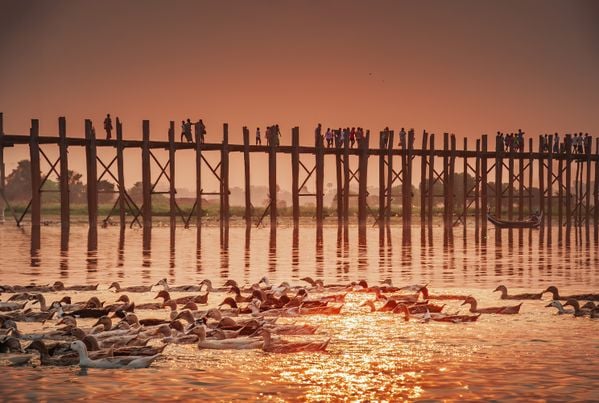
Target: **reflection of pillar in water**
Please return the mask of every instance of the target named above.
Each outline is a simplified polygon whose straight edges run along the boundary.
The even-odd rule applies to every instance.
[[[222,247],[220,253],[220,261],[221,269],[220,274],[221,278],[228,278],[229,274],[229,257],[228,248]]]
[[[122,269],[124,266],[125,243],[125,226],[120,226],[119,231],[119,236],[117,256],[117,267],[120,269],[117,271],[117,275],[120,279],[124,277],[124,273]]]
[[[175,237],[176,226],[170,226],[169,247],[169,276],[174,277],[175,257],[175,243],[176,235]]]
[[[151,266],[151,246],[152,232],[151,225],[147,225],[143,227],[143,242],[142,257],[143,255],[142,264],[143,267],[148,268]],[[149,278],[149,271],[145,270],[141,272],[144,279],[147,275]]]
[[[31,265],[33,267],[39,267],[41,263],[40,255],[41,239],[41,231],[39,226],[31,226],[31,246],[30,244]]]
[[[402,230],[402,245],[410,245],[411,243],[411,225],[403,225]],[[451,234],[453,233],[451,232],[450,232]]]
[[[299,229],[298,225],[294,225],[292,235],[292,273],[296,274],[299,270]]]
[[[97,262],[98,264],[97,255],[97,227],[93,226],[88,228],[88,233],[87,256],[86,262],[87,264],[87,273],[97,272]]]
[[[63,252],[67,252],[69,247],[69,239],[70,235],[69,226],[62,226],[61,229],[61,236],[60,251]]]
[[[244,260],[244,280],[247,280],[249,278],[251,257],[250,249],[251,241],[251,219],[249,225],[246,225],[245,233],[245,237]]]
[[[271,225],[270,229],[269,242],[269,247],[268,266],[269,272],[276,272],[277,263],[276,250],[276,223],[275,225]]]
[[[358,271],[365,271],[368,267],[367,248],[366,231],[365,226],[359,226],[358,233]]]
[[[317,223],[316,230],[316,276],[320,278],[323,276],[324,268],[323,244],[323,227],[321,222]]]
[[[196,273],[200,274],[201,272],[202,274],[202,254],[201,245],[202,247],[201,240],[201,225],[196,228]]]

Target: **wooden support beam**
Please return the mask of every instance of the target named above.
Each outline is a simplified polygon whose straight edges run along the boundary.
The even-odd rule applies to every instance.
[[[244,216],[246,223],[248,226],[251,224],[252,216],[251,193],[250,168],[250,161],[249,146],[250,136],[249,129],[244,126],[243,129],[243,141],[244,149],[243,147],[244,165],[244,182],[245,204],[245,209]]]
[[[594,212],[593,216],[594,236],[595,242],[599,241],[599,159],[596,159],[595,162],[594,189]],[[599,156],[599,139],[597,137],[595,145],[595,152],[596,156]]]
[[[316,215],[317,223],[321,224],[324,218],[324,144],[322,135],[315,135],[315,148],[316,184]],[[320,228],[320,233],[322,233],[322,228]]]
[[[487,237],[487,224],[488,202],[488,162],[487,158],[488,138],[486,134],[482,134],[481,145],[482,150],[481,157],[481,233],[481,239],[485,244]]]
[[[4,223],[4,218],[5,202],[4,198],[5,196],[4,192],[5,186],[5,176],[4,153],[4,137],[3,118],[3,114],[4,113],[0,112],[0,223]]]
[[[466,237],[467,223],[468,196],[468,180],[467,182],[468,174],[468,160],[465,153],[463,160],[463,203],[462,212],[463,236]],[[463,150],[466,151],[468,147],[468,141],[466,137],[464,137],[463,142]]]
[[[378,220],[380,225],[384,225],[383,224],[385,217],[385,188],[386,190],[385,181],[385,153],[387,146],[383,138],[389,134],[381,131],[379,139],[379,192],[379,203]]]
[[[428,204],[427,209],[428,218],[427,216],[429,231],[429,235],[432,228],[433,217],[434,197],[434,185],[435,181],[434,172],[435,174],[434,168],[435,138],[435,134],[431,132],[430,136],[429,159],[428,184],[427,200]]]
[[[474,215],[475,219],[475,238],[477,243],[479,241],[481,216],[480,211],[481,170],[481,158],[480,154],[481,140],[477,138],[475,149],[476,153],[475,162],[475,192],[474,196],[475,200],[475,211]]]
[[[393,198],[392,191],[394,174],[393,165],[393,156],[394,132],[393,130],[390,130],[388,134],[387,149],[387,176],[386,191],[385,216],[386,220],[390,220],[392,212],[392,204]],[[402,146],[402,166],[405,166],[406,150],[406,146],[405,142]],[[405,181],[405,175],[402,179],[402,188]],[[405,197],[401,196],[404,203],[405,201]],[[406,174],[405,169],[403,169],[404,175]],[[402,204],[402,210],[405,208]]]
[[[119,118],[117,116],[115,125],[116,131],[116,141],[117,171],[119,199],[119,224],[122,229],[126,226],[126,192],[124,172],[124,156],[123,135],[122,124]]]
[[[220,180],[221,178],[221,223],[228,222],[230,217],[229,188],[229,148],[228,127],[228,123],[223,123],[223,139],[221,153]]]
[[[421,166],[420,196],[420,214],[421,226],[424,226],[426,218],[426,205],[427,183],[427,168],[427,153],[428,134],[425,130],[423,133],[422,145]]]
[[[453,224],[449,222],[449,193],[454,191],[448,187],[450,186],[449,179],[449,155],[450,157],[449,148],[449,133],[444,133],[443,140],[443,170],[442,174],[443,182],[443,193],[444,203],[443,212],[444,230],[446,230]]]
[[[299,202],[299,196],[300,192],[299,185],[299,172],[300,168],[299,153],[299,127],[294,127],[291,134],[292,146],[291,160],[292,170],[292,209],[293,221],[295,227],[299,224],[300,209]]]
[[[276,133],[272,135],[270,142],[269,153],[268,163],[269,161],[269,187],[270,209],[270,217],[271,227],[276,226],[277,220],[277,181],[276,174],[277,176],[276,163],[276,154],[278,142],[277,134]]]
[[[448,168],[449,168],[448,178],[449,182],[448,187],[449,192],[448,193],[448,229],[451,234],[453,232],[453,228],[455,205],[455,177],[456,155],[456,138],[454,134],[451,134],[450,139],[450,155]]]
[[[406,182],[402,187],[406,189],[404,193],[406,198],[405,207],[402,206],[402,210],[404,211],[404,215],[406,222],[406,226],[410,227],[411,223],[413,198],[412,190],[413,170],[414,144],[415,140],[414,131],[411,129],[408,133],[408,158],[406,167],[408,174]]]
[[[152,190],[150,155],[149,140],[150,142],[150,125],[148,120],[143,120],[142,125],[142,187],[143,203],[142,208],[143,224],[144,228],[152,228]]]
[[[175,176],[176,172],[175,153],[175,125],[174,121],[170,121],[169,129],[168,133],[169,145],[169,203],[170,227],[174,229],[176,227],[177,217],[176,192],[176,185]]]
[[[202,178],[201,173],[202,169],[202,145],[203,143],[202,138],[203,134],[202,132],[202,128],[199,122],[194,125],[195,145],[195,164],[196,186],[196,208],[195,212],[196,220],[196,226],[198,230],[201,228],[202,210]]]
[[[529,160],[528,173],[529,177],[528,184],[528,206],[529,214],[533,214],[533,184],[534,168],[533,145],[533,139],[529,137]]]
[[[502,202],[502,192],[503,194],[502,179],[503,163],[504,147],[503,138],[497,135],[496,140],[496,150],[495,173],[495,213],[496,217],[501,218]]]
[[[343,219],[347,224],[349,217],[349,204],[350,182],[350,177],[349,154],[349,134],[344,135],[343,148],[343,176],[344,180],[343,197]]]
[[[87,119],[85,122],[86,150],[87,185],[86,187],[87,191],[88,222],[91,230],[97,228],[98,210],[97,171],[97,160],[96,137],[96,133],[91,120]]]
[[[568,134],[565,139],[566,144],[565,163],[566,176],[565,180],[566,184],[566,243],[569,244],[570,240],[570,235],[572,223],[572,200],[571,195],[572,191],[571,184],[572,180],[571,175],[571,169],[572,161],[571,157],[572,141],[571,137]]]
[[[514,193],[514,168],[515,160],[514,162],[515,154],[513,147],[509,152],[508,157],[508,215],[508,219],[513,221],[513,215]]]
[[[41,177],[40,162],[39,139],[39,121],[36,119],[32,119],[31,122],[29,147],[30,151],[31,184],[32,197],[31,208],[31,221],[32,227],[40,229],[41,221]]]
[[[341,160],[341,150],[336,140],[335,145],[335,150],[334,148],[336,163],[336,187],[337,209],[337,214],[338,222],[341,222],[343,218],[343,180]]]
[[[541,213],[545,216],[545,182],[544,175],[545,177],[544,161],[541,159],[539,159],[539,165],[538,169],[539,175],[539,208]],[[542,220],[540,228],[540,233],[539,240],[540,244],[544,244],[544,234],[543,230],[545,226],[545,222],[546,221]],[[539,136],[539,153],[542,153],[544,148],[544,140],[543,136]],[[551,180],[551,178],[548,179]]]
[[[68,163],[68,155],[66,135],[66,117],[59,117],[58,123],[59,125],[59,161],[60,159],[59,183],[61,206],[61,229],[68,230],[70,223],[70,207],[69,186]]]
[[[358,219],[359,225],[364,226],[367,220],[367,181],[368,159],[368,155],[367,151],[369,147],[369,139],[370,135],[368,131],[365,136],[358,144],[360,150],[359,159],[359,183],[358,206]]]
[[[553,135],[548,136],[548,142],[547,147],[544,148],[549,151],[547,151],[547,190],[546,215],[544,218],[546,221],[546,225],[548,229],[547,234],[547,245],[551,245],[552,241],[552,226],[553,204],[553,191],[552,187],[553,179]],[[543,164],[543,161],[540,161],[540,164]]]
[[[522,149],[519,150],[518,157],[518,173],[519,171],[518,180],[518,214],[519,220],[524,220],[524,152],[523,148],[524,144],[522,144]]]
[[[563,172],[564,156],[565,148],[563,151],[560,147],[558,163],[558,174],[557,176],[558,186],[558,241],[561,245],[563,238],[563,223],[564,225],[563,216],[564,199],[563,184]]]
[[[587,231],[589,227],[591,219],[590,209],[591,195],[591,162],[592,136],[585,139],[586,160],[585,167],[586,165],[585,188],[585,195],[586,195],[584,215],[586,219],[585,220]],[[588,234],[587,237],[588,240]]]

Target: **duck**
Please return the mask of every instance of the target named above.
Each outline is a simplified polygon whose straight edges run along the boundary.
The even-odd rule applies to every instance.
[[[79,362],[79,357],[75,354],[65,354],[57,356],[52,356],[49,352],[47,346],[40,340],[34,340],[25,350],[35,350],[39,352],[40,356],[40,361],[41,365],[56,366],[68,366],[77,365]],[[104,351],[100,353],[96,352],[90,353],[90,358],[100,358],[108,356],[112,352]]]
[[[102,368],[106,369],[125,368],[148,368],[155,360],[161,356],[161,354],[156,354],[152,356],[124,356],[105,358],[93,360],[89,357],[87,349],[84,343],[79,340],[71,342],[71,349],[75,351],[79,354],[79,365],[83,368]]]
[[[7,302],[16,301],[27,301],[33,299],[34,295],[27,292],[23,292],[14,294],[9,298],[8,298]],[[1,306],[2,302],[0,302]]]
[[[135,307],[136,309],[145,310],[155,310],[162,309],[165,305],[162,303],[155,302],[152,302],[148,303],[136,304]],[[132,302],[128,296],[127,294],[122,294],[116,301],[116,303],[122,302],[122,304],[118,304],[122,307],[131,304]]]
[[[331,306],[311,307],[304,307],[302,304],[299,308],[299,313],[303,315],[335,315],[339,314],[344,306],[343,304],[335,307]]]
[[[470,296],[465,299],[465,301],[460,305],[465,305],[470,304],[470,312],[475,313],[500,314],[518,314],[522,305],[522,303],[512,306],[494,307],[482,308],[478,308],[476,299]]]
[[[409,321],[412,315],[420,318],[424,322],[428,322],[431,320],[439,322],[460,323],[472,322],[477,321],[481,314],[475,315],[468,315],[433,313],[427,311],[423,313],[414,315],[410,313],[410,311],[406,305],[400,303],[394,312],[399,313],[404,313],[404,321]]]
[[[170,321],[168,320],[157,318],[145,318],[140,320],[134,313],[127,313],[123,319],[130,325],[136,327],[142,326],[146,327],[147,326],[151,327],[153,326],[157,326],[170,323]]]
[[[565,314],[574,314],[574,310],[572,309],[564,309],[564,308],[560,301],[556,300],[555,300],[553,301],[552,301],[547,305],[544,307],[553,307],[557,308],[558,312],[556,312],[560,315]]]
[[[96,291],[99,285],[100,284],[88,285],[76,285],[66,286],[60,281],[56,281],[53,285],[52,287],[53,291]]]
[[[24,351],[19,340],[15,337],[11,336],[2,336],[0,339],[0,353],[4,354],[8,353],[15,352],[23,353]]]
[[[229,289],[229,287],[226,287],[214,288],[210,279],[204,279],[200,284],[200,290],[201,292],[201,288],[205,285],[207,289],[208,292],[227,292]]]
[[[567,296],[560,296],[557,287],[553,286],[549,286],[543,293],[552,293],[552,300],[566,300],[570,299],[590,301],[599,301],[599,294],[583,294]]]
[[[258,334],[263,337],[262,345],[261,346],[263,351],[271,353],[287,353],[310,352],[322,352],[326,350],[331,340],[331,337],[324,341],[314,341],[292,342],[280,339],[275,342],[272,338],[271,332],[266,329],[262,329]]]
[[[564,307],[567,306],[572,306],[574,309],[574,316],[576,317],[580,317],[588,315],[590,315],[591,311],[590,309],[581,309],[579,303],[576,299],[570,298],[569,298],[564,305]]]
[[[162,286],[165,291],[174,292],[197,292],[201,291],[202,287],[201,285],[191,285],[173,286],[169,286],[167,281],[165,277],[155,284],[155,286]]]
[[[246,303],[244,302],[249,302],[253,299],[253,295],[245,296],[241,295],[241,290],[235,285],[231,287],[229,291],[231,293],[235,293],[235,297],[234,298],[236,302],[241,302]]]
[[[501,292],[501,299],[506,300],[539,300],[542,298],[543,292],[537,293],[524,293],[520,294],[510,295],[508,293],[507,287],[503,285],[499,285],[493,292]]]
[[[9,312],[24,309],[28,301],[22,302],[24,303],[16,302],[10,302],[6,301],[8,302],[0,302],[0,312]]]
[[[261,318],[265,316],[292,317],[299,316],[301,307],[283,308],[273,309],[261,310],[261,306],[262,304],[260,300],[255,299],[247,305],[250,311],[252,316]]]
[[[323,281],[319,279],[315,280],[310,277],[304,277],[299,280],[303,281],[309,284],[310,286],[314,291],[321,292],[324,290],[324,283]]]
[[[163,298],[163,303],[169,300],[172,300],[179,304],[183,305],[189,302],[193,302],[202,304],[206,304],[208,300],[208,294],[210,293],[210,289],[206,294],[195,296],[188,296],[171,299],[169,292],[164,290],[161,290],[154,299]]]
[[[263,344],[263,340],[259,338],[247,337],[240,337],[232,339],[212,340],[206,339],[206,327],[202,325],[197,327],[196,333],[199,337],[199,341],[197,345],[199,349],[215,349],[220,350],[231,349],[235,350],[248,349],[257,349],[261,348]]]
[[[131,293],[143,293],[148,292],[152,290],[153,286],[137,286],[121,287],[119,283],[117,282],[112,282],[108,288],[108,290],[114,289],[116,293],[126,292]]]
[[[423,299],[428,300],[428,299],[439,300],[458,300],[462,301],[464,300],[468,297],[467,295],[445,294],[440,294],[434,295],[429,293],[428,286],[426,285],[423,287],[418,291],[422,292]]]

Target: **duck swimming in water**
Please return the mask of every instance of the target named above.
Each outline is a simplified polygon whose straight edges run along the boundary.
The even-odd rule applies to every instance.
[[[90,359],[86,346],[82,341],[77,340],[71,343],[71,349],[75,351],[79,354],[79,366],[86,368],[102,368],[106,369],[123,368],[148,368],[161,354],[157,354],[152,356],[122,356],[109,358],[95,359],[97,360]]]
[[[475,313],[498,314],[518,314],[521,307],[523,303],[513,306],[494,307],[482,308],[477,308],[477,300],[470,296],[460,305],[465,305],[470,304],[470,312]]]
[[[542,292],[538,293],[524,293],[520,294],[510,295],[508,293],[507,287],[503,285],[499,285],[493,292],[501,292],[501,299],[508,300],[540,300],[543,294]]]
[[[263,351],[273,353],[287,353],[310,352],[322,352],[326,350],[331,340],[331,338],[324,341],[313,341],[293,342],[280,339],[275,342],[272,338],[271,332],[267,329],[263,329],[257,333],[263,337],[262,348]]]
[[[577,317],[581,317],[583,316],[590,315],[591,311],[590,309],[584,309],[580,308],[579,302],[575,299],[571,298],[569,298],[564,305],[564,307],[569,305],[573,307],[574,309],[574,316]]]
[[[567,296],[560,296],[557,287],[553,286],[549,286],[543,293],[552,293],[552,300],[569,300],[569,299],[589,301],[599,301],[599,294],[583,294]]]
[[[564,308],[560,301],[556,300],[555,300],[553,301],[552,301],[547,305],[544,307],[554,307],[559,311],[557,312],[559,315],[566,314],[573,314],[575,310],[571,309],[564,309]]]

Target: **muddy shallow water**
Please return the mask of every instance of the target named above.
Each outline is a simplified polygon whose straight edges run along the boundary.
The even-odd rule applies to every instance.
[[[208,400],[255,399],[292,400],[299,399],[322,400],[343,398],[388,400],[451,399],[546,399],[591,400],[599,398],[595,384],[599,374],[599,321],[556,314],[554,309],[544,308],[551,296],[547,293],[541,301],[525,301],[519,315],[483,315],[477,323],[464,324],[405,322],[400,314],[368,313],[358,305],[370,295],[350,294],[340,316],[313,316],[282,320],[320,325],[315,339],[333,337],[326,354],[268,354],[261,351],[199,351],[195,345],[167,346],[163,357],[147,370],[109,370],[38,367],[4,368],[0,383],[2,400],[131,399],[203,399]],[[392,227],[390,240],[381,242],[378,228],[368,228],[365,239],[359,240],[357,227],[349,226],[347,236],[335,226],[324,226],[321,244],[313,226],[302,226],[298,233],[283,225],[274,234],[267,229],[260,229],[230,228],[227,245],[222,245],[218,227],[204,228],[198,240],[195,230],[177,229],[173,236],[168,228],[153,228],[150,241],[138,230],[99,229],[97,248],[89,247],[86,227],[73,226],[66,246],[58,227],[42,227],[41,248],[32,243],[28,232],[6,225],[0,227],[0,284],[47,284],[59,279],[68,285],[100,283],[100,299],[113,302],[118,296],[105,288],[116,279],[124,285],[151,284],[164,277],[172,284],[196,284],[206,277],[219,286],[229,277],[243,283],[257,282],[264,274],[274,283],[286,280],[298,285],[302,276],[322,277],[326,283],[344,283],[364,278],[372,285],[390,277],[394,284],[430,283],[433,293],[472,294],[482,306],[511,305],[518,301],[501,301],[493,289],[504,283],[512,293],[540,291],[550,285],[558,286],[562,294],[599,291],[599,247],[592,241],[559,246],[539,245],[538,231],[513,232],[511,241],[504,231],[501,246],[495,244],[494,231],[490,231],[486,246],[477,245],[472,234],[463,239],[460,232],[449,245],[442,240],[442,228],[435,227],[432,242],[421,243],[419,228],[414,227],[408,243],[400,228]],[[49,300],[69,294],[76,300],[86,299],[91,293],[59,292],[46,295]],[[447,312],[467,312],[458,301],[448,301]],[[151,301],[156,293],[129,294],[138,302]],[[167,317],[167,311],[139,311],[141,317]],[[19,324],[24,331],[40,331],[40,324]],[[210,305],[219,303],[225,294],[211,294]],[[53,323],[45,323],[44,329],[53,329]]]

